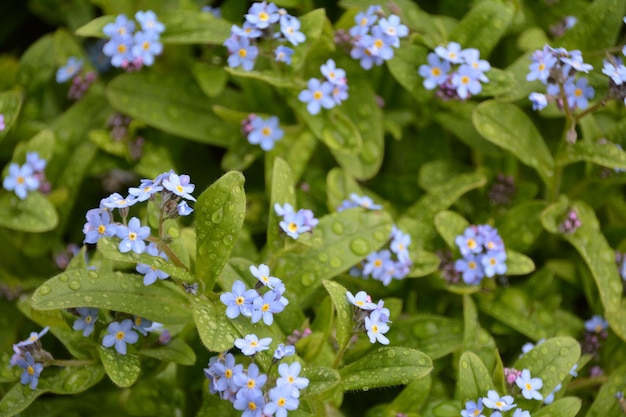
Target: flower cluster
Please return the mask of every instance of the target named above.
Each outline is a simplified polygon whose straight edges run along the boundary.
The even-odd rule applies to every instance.
[[[265,151],[269,151],[274,148],[275,143],[284,136],[284,131],[280,128],[278,117],[274,116],[265,119],[255,114],[250,114],[247,118],[242,121],[242,131],[247,138],[249,143],[254,145],[258,145]]]
[[[361,207],[368,210],[381,210],[382,206],[378,204],[375,204],[371,198],[367,196],[360,196],[355,193],[351,193],[348,199],[344,200],[337,209],[338,213],[342,211],[349,208]]]
[[[321,108],[330,109],[339,105],[348,98],[348,85],[345,70],[336,67],[334,59],[328,59],[326,63],[320,66],[320,71],[325,78],[324,82],[314,77],[307,82],[307,88],[299,93],[298,98],[301,102],[306,103],[308,112],[312,115],[318,114]]]
[[[394,48],[400,47],[400,38],[406,37],[409,32],[407,26],[401,23],[399,16],[392,14],[385,18],[381,6],[371,6],[364,12],[359,12],[355,17],[355,21],[356,25],[349,30],[350,40],[352,47],[350,54],[353,59],[358,59],[362,68],[367,70],[371,69],[374,65],[380,66],[384,61],[389,60],[394,56]]]
[[[348,302],[354,306],[354,314],[355,330],[365,330],[371,343],[378,342],[385,345],[389,344],[389,340],[384,334],[389,331],[390,315],[389,309],[385,308],[383,300],[379,300],[378,303],[373,303],[371,297],[364,291],[358,291],[355,296],[347,290],[346,295]]]
[[[156,14],[152,11],[139,11],[135,14],[135,18],[139,23],[142,29],[134,33],[135,27],[135,21],[128,19],[126,15],[121,14],[116,17],[115,21],[104,26],[103,31],[106,36],[111,39],[103,46],[103,53],[107,56],[111,58],[111,65],[115,67],[120,67],[130,71],[140,69],[143,65],[150,66],[154,63],[154,57],[162,53],[163,47],[160,41],[160,35],[165,30],[165,26],[157,20]]]
[[[83,228],[85,236],[84,243],[94,244],[104,237],[116,237],[121,239],[118,245],[119,252],[126,253],[130,251],[140,254],[145,252],[153,256],[157,256],[167,259],[167,257],[155,243],[145,244],[150,236],[151,231],[149,226],[143,226],[137,217],[133,217],[127,222],[130,207],[139,202],[150,200],[159,205],[160,222],[180,216],[187,216],[194,210],[188,206],[186,200],[196,201],[194,197],[190,194],[195,188],[188,175],[178,175],[170,170],[159,175],[154,180],[142,179],[139,187],[132,187],[128,189],[129,195],[125,197],[116,192],[101,200],[99,208],[89,210],[86,214],[86,222]],[[148,265],[138,264],[136,270],[144,276],[144,285],[150,285],[158,279],[164,279],[168,277],[166,273]],[[124,221],[115,223],[113,214],[116,208]]]
[[[3,187],[8,191],[13,191],[22,200],[26,198],[29,192],[41,189],[46,186],[44,170],[46,166],[47,161],[39,157],[38,152],[27,152],[26,161],[22,166],[16,163],[9,164],[9,175],[3,179]]]
[[[282,206],[276,203],[274,209],[277,215],[283,218],[279,223],[280,228],[290,237],[294,239],[298,238],[300,234],[312,231],[312,229],[320,222],[314,216],[313,212],[308,209],[299,209],[296,213],[292,206],[288,203],[283,204]]]
[[[38,362],[45,362],[52,359],[51,355],[46,351],[42,347],[40,340],[48,331],[50,327],[45,327],[40,333],[32,332],[28,338],[13,345],[13,354],[10,360],[10,366],[19,366],[23,371],[19,382],[24,385],[29,385],[32,390],[36,389],[40,375],[44,367],[43,363]]]
[[[464,100],[482,91],[482,83],[490,82],[485,73],[492,69],[488,61],[480,59],[480,52],[474,48],[461,49],[461,45],[456,42],[451,42],[446,46],[437,46],[434,53],[429,53],[427,57],[428,65],[424,64],[419,67],[418,74],[424,78],[423,85],[428,91],[438,88],[437,95],[443,99],[459,98]]]
[[[599,315],[591,316],[593,317],[585,322],[585,331],[583,336],[583,340],[581,344],[582,352],[590,354],[597,360],[599,356],[599,351],[604,341],[608,336],[608,322]]]
[[[455,242],[461,252],[462,258],[455,261],[455,270],[462,274],[463,281],[467,284],[478,285],[485,276],[489,278],[506,273],[507,267],[505,262],[507,257],[504,244],[496,229],[488,225],[473,225],[466,228],[463,235],[459,235],[455,238]]]
[[[308,378],[300,376],[301,364],[297,361],[290,364],[283,363],[278,366],[278,377],[273,388],[269,388],[268,375],[261,372],[258,366],[253,362],[245,370],[243,364],[237,364],[234,355],[226,353],[211,358],[208,363],[208,367],[204,369],[204,373],[209,381],[209,391],[213,394],[218,393],[222,399],[230,401],[235,409],[243,412],[241,416],[246,417],[274,416],[283,417],[290,411],[296,410],[299,406],[300,391],[309,385]],[[258,346],[263,341],[264,350],[269,348],[270,338],[258,340],[257,335],[247,335],[245,339],[239,339],[234,343],[238,346],[246,344],[242,350],[246,355],[250,344],[256,342]],[[280,344],[274,354],[274,358],[277,361],[296,352],[294,347]]]
[[[256,289],[247,289],[244,283],[238,280],[233,283],[231,292],[223,293],[220,297],[221,302],[227,306],[226,313],[227,317],[233,319],[241,315],[251,318],[252,323],[257,323],[262,319],[267,326],[273,324],[273,314],[282,312],[289,302],[283,295],[285,291],[285,284],[278,278],[270,275],[270,271],[268,265],[261,264],[257,267],[253,265],[249,267],[251,274],[259,280],[259,285],[268,289],[262,296]]]
[[[484,417],[486,412],[485,407],[491,410],[490,416],[497,417],[502,417],[502,412],[513,411],[512,417],[530,417],[529,411],[522,410],[521,408],[516,408],[517,406],[514,402],[514,398],[510,395],[501,396],[494,390],[489,390],[486,397],[479,398],[477,402],[471,401],[466,401],[465,408],[460,413],[462,417],[473,417],[482,416]]]
[[[233,25],[231,29],[231,36],[223,43],[229,52],[228,63],[229,67],[241,67],[246,71],[252,71],[259,53],[258,41],[264,38],[275,39],[282,43],[274,49],[275,61],[290,64],[294,50],[282,44],[286,41],[294,47],[306,40],[306,36],[300,31],[301,23],[296,17],[289,15],[285,9],[277,7],[274,3],[264,1],[252,4],[245,16],[243,27]]]
[[[533,105],[533,110],[542,110],[551,101],[555,101],[559,108],[563,109],[565,101],[569,109],[581,108],[585,110],[588,106],[588,100],[594,97],[595,90],[588,83],[587,77],[576,77],[581,72],[587,73],[594,67],[585,63],[579,50],[568,51],[563,48],[554,48],[546,45],[540,50],[536,50],[531,57],[532,62],[529,67],[530,72],[526,76],[527,81],[539,80],[547,87],[546,94],[534,92],[528,96]]]
[[[558,229],[560,231],[563,233],[570,234],[574,233],[582,224],[582,223],[575,209],[570,209],[567,214],[565,219],[559,224]]]

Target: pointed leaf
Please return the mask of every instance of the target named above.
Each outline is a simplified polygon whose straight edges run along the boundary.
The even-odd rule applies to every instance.
[[[205,287],[207,291],[212,289],[217,278],[224,267],[236,242],[243,223],[246,204],[246,198],[243,187],[245,179],[241,173],[232,171],[226,174],[219,179],[200,195],[195,206],[197,228],[196,276],[205,283]]]
[[[506,253],[507,257],[506,262],[507,270],[505,275],[509,276],[518,275],[525,275],[530,273],[534,271],[535,267],[534,263],[531,258],[530,258],[525,255],[515,251],[506,249]]]
[[[296,203],[293,173],[289,165],[281,158],[275,158],[273,164],[270,193],[269,217],[267,227],[267,250],[269,255],[283,247],[287,239],[291,240],[291,238],[286,236],[279,225],[282,218],[278,216],[274,208],[277,203],[281,207],[285,204],[290,204],[295,210],[299,209],[295,205]]]
[[[626,170],[626,153],[615,144],[611,143],[603,143],[578,141],[577,143],[562,148],[561,152],[557,155],[557,163],[564,166],[581,161],[588,161],[606,167],[616,169]]]
[[[196,326],[201,340],[207,349],[216,352],[223,352],[232,348],[235,340],[240,336],[232,324],[232,320],[225,316],[225,307],[217,298],[212,296],[207,300],[203,300],[195,299],[193,306],[193,314]]]
[[[58,225],[58,216],[54,207],[45,196],[36,191],[29,193],[26,199],[21,200],[13,193],[4,193],[0,195],[0,226],[19,231],[37,233],[53,230]]]
[[[233,76],[258,80],[262,81],[270,85],[278,88],[295,89],[299,88],[301,85],[295,81],[293,77],[289,76],[277,71],[272,70],[258,71],[252,70],[248,71],[238,68],[225,67],[226,72]]]
[[[114,384],[122,388],[125,388],[133,385],[138,378],[141,371],[140,365],[140,361],[137,355],[128,353],[125,355],[119,354],[114,347],[108,348],[99,345],[98,350],[102,363],[107,374]]]
[[[325,288],[331,297],[335,310],[335,318],[336,338],[339,346],[345,346],[353,335],[353,331],[354,325],[352,320],[354,307],[348,302],[346,294],[347,292],[346,288],[336,282],[324,280],[322,283]]]
[[[523,163],[532,167],[536,170],[545,182],[553,175],[554,161],[542,137],[530,118],[515,105],[489,100],[482,103],[474,110],[473,121],[475,127],[484,138],[509,151]]]
[[[457,246],[455,242],[456,237],[463,234],[465,229],[470,225],[468,221],[460,215],[451,211],[444,210],[438,213],[435,217],[435,227],[450,249],[457,250]]]
[[[144,286],[140,275],[117,272],[104,272],[93,270],[75,270],[62,273],[48,280],[35,291],[32,298],[32,306],[37,309],[46,310],[65,308],[94,307],[118,311],[136,315],[155,321],[168,324],[187,324],[190,320],[189,303],[185,292],[170,282],[160,281],[148,287]]]
[[[491,378],[490,373],[480,358],[475,354],[471,352],[464,352],[461,356],[459,364],[459,378],[458,383],[459,395],[459,399],[463,405],[468,401],[474,401],[478,398],[484,397],[489,390],[496,389]]]
[[[154,348],[148,348],[139,350],[138,354],[161,360],[167,362],[173,362],[177,364],[190,366],[196,364],[196,356],[191,347],[179,338],[175,338],[165,345]]]
[[[341,382],[343,390],[367,390],[373,388],[385,387],[397,385],[405,385],[430,373],[433,368],[431,359],[425,354],[417,350],[398,347],[381,347],[365,355],[356,361],[340,369]]]

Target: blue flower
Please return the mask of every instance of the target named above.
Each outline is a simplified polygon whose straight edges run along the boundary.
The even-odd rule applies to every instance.
[[[107,330],[108,334],[103,337],[102,344],[105,347],[110,347],[114,345],[116,350],[119,354],[125,355],[127,351],[127,347],[126,344],[133,344],[137,342],[138,338],[138,334],[133,331],[133,321],[130,319],[125,319],[120,323],[115,321],[110,323]]]
[[[381,65],[384,61],[382,57],[376,54],[372,49],[374,45],[374,38],[369,35],[362,35],[353,45],[353,47],[350,52],[350,56],[354,59],[360,60],[360,64],[363,69],[367,70],[371,69],[374,65]]]
[[[254,66],[255,60],[258,54],[258,47],[250,44],[250,39],[242,37],[228,43],[231,38],[224,43],[231,52],[227,60],[229,67],[235,68],[241,66],[246,71],[251,71]]]
[[[150,230],[149,226],[142,226],[138,218],[134,217],[129,221],[128,226],[120,225],[117,229],[116,233],[118,237],[122,239],[119,245],[120,252],[125,253],[131,250],[134,252],[139,254],[144,252],[146,245],[144,240],[148,238],[150,234]]]
[[[143,284],[146,286],[153,284],[158,279],[167,279],[169,276],[169,274],[165,272],[160,270],[153,266],[141,263],[138,263],[136,267],[137,272],[144,275]],[[167,261],[167,255],[163,252],[159,252],[157,245],[152,241],[147,247],[145,251],[148,254],[152,256],[159,256]]]
[[[24,340],[17,343],[16,346],[19,347],[23,347],[32,345],[38,343],[42,336],[43,336],[48,332],[49,328],[47,325],[46,327],[42,329],[42,331],[38,333],[36,332],[31,332],[28,338]]]
[[[463,235],[456,236],[455,242],[463,256],[480,253],[482,250],[482,241],[483,237],[477,233],[477,228],[471,227],[465,228],[465,230]]]
[[[190,184],[190,180],[189,176],[184,174],[180,175],[180,176],[174,173],[170,173],[166,180],[165,178],[162,183],[163,187],[168,190],[179,196],[192,201],[197,201],[191,194],[195,188],[195,184]]]
[[[514,412],[512,417],[531,417],[531,416],[530,412],[526,410],[522,410],[521,408],[517,408]]]
[[[240,27],[236,25],[231,26],[231,38],[242,37],[253,39],[258,38],[262,36],[262,31],[252,24],[248,22],[244,22],[243,27]]]
[[[191,214],[194,210],[194,209],[189,206],[185,200],[182,200],[177,206],[177,211],[179,216],[187,216]]]
[[[115,19],[114,23],[110,23],[104,26],[103,33],[110,38],[127,36],[132,34],[134,30],[135,26],[135,22],[127,18],[125,14],[120,14]]]
[[[252,264],[249,268],[252,275],[258,279],[263,285],[271,289],[273,289],[282,282],[279,278],[270,276],[270,271],[268,266],[264,264],[261,264],[257,267]]]
[[[334,85],[333,88],[332,93],[332,97],[334,101],[337,105],[341,104],[341,102],[345,101],[348,97],[348,85],[346,84],[340,84],[338,85]]]
[[[370,210],[378,210],[382,209],[382,206],[378,204],[375,204],[371,198],[367,196],[360,196],[355,193],[351,193],[348,199],[343,201],[337,209],[338,213],[342,211],[349,208],[360,207]]]
[[[502,411],[507,411],[517,406],[513,402],[514,400],[512,396],[508,395],[501,397],[499,395],[495,390],[489,390],[486,398],[483,398],[483,404],[487,407],[495,410]]]
[[[153,195],[160,191],[162,191],[163,187],[155,183],[155,181],[148,179],[142,179],[139,187],[130,187],[128,190],[130,195],[136,198],[137,202],[142,202],[147,200]]]
[[[276,386],[279,387],[288,386],[291,390],[292,396],[297,398],[300,394],[300,390],[306,388],[309,384],[309,379],[304,377],[300,377],[301,365],[299,362],[294,362],[289,364],[284,363],[279,365],[278,372],[280,376],[276,381]]]
[[[285,357],[294,355],[296,351],[295,346],[291,345],[285,345],[281,343],[277,347],[274,353],[273,358],[276,360],[280,360],[284,358]]]
[[[467,284],[477,284],[481,281],[484,276],[484,272],[480,263],[475,256],[470,254],[464,258],[456,260],[454,265],[454,269],[458,272],[462,274],[463,281]]]
[[[223,359],[215,362],[209,368],[208,372],[213,378],[213,385],[216,391],[223,392],[228,389],[234,392],[238,390],[239,386],[235,382],[236,377],[243,372],[243,365],[235,363],[235,357],[231,354],[226,354]]]
[[[445,82],[448,76],[448,72],[450,71],[450,64],[448,61],[440,59],[435,53],[429,53],[427,56],[428,65],[422,64],[419,68],[419,75],[425,78],[423,82],[424,87],[428,90],[434,89]]]
[[[243,411],[242,417],[261,417],[265,403],[264,397],[262,392],[251,391],[243,389],[240,389],[237,394],[232,406],[237,410]]]
[[[526,77],[527,81],[539,80],[545,84],[550,74],[551,69],[556,65],[558,61],[551,50],[547,46],[542,49],[534,52],[531,58],[532,62],[529,67],[530,73]]]
[[[269,338],[263,338],[259,340],[255,334],[247,334],[243,339],[239,338],[235,340],[235,346],[241,350],[244,355],[250,356],[254,355],[259,352],[269,349],[269,345],[273,339]]]
[[[133,39],[131,35],[126,35],[122,36],[115,36],[103,46],[103,52],[106,56],[111,57],[111,65],[118,68],[126,65],[133,60],[132,50],[133,46]]]
[[[79,73],[82,68],[83,60],[72,56],[68,60],[66,64],[58,69],[56,73],[56,83],[63,83],[67,81]]]
[[[463,99],[469,98],[470,94],[475,95],[482,91],[482,86],[478,79],[479,73],[469,66],[465,64],[460,66],[456,73],[452,74],[451,82],[452,86],[456,87],[456,91],[459,97]]]
[[[507,272],[507,267],[505,263],[506,259],[507,259],[506,252],[502,251],[491,251],[479,257],[480,261],[482,265],[485,276],[490,278],[497,274],[498,275],[502,275]]]
[[[485,417],[483,414],[483,410],[482,399],[478,399],[478,402],[468,401],[466,402],[465,409],[461,411],[461,417]]]
[[[588,99],[593,98],[595,91],[593,87],[589,86],[586,78],[582,77],[575,82],[566,82],[564,86],[565,93],[567,97],[568,106],[573,109],[573,108],[577,107],[581,109],[586,109],[588,106]]]
[[[437,46],[434,50],[437,55],[443,59],[451,63],[460,64],[463,62],[463,57],[461,51],[461,47],[459,43],[455,42],[450,42],[446,47],[442,46]]]
[[[133,323],[133,328],[143,335],[146,336],[149,330],[148,329],[153,325],[153,321],[138,316],[134,316]]]
[[[280,228],[290,237],[294,239],[298,238],[300,234],[310,231],[311,227],[307,223],[307,219],[304,213],[300,210],[295,213],[286,213],[283,219],[279,224]]]
[[[97,243],[98,240],[103,237],[112,237],[116,235],[118,227],[116,223],[111,223],[111,215],[107,210],[97,209],[91,209],[86,214],[87,224],[86,222],[83,228],[83,232],[85,235],[84,243],[93,244]]]
[[[353,295],[350,291],[346,291],[346,296],[349,302],[360,309],[365,310],[376,310],[376,305],[371,301],[371,297],[364,291],[360,291]]]
[[[267,375],[260,373],[257,365],[253,363],[254,364],[250,364],[247,370],[247,374],[242,373],[238,374],[234,377],[234,382],[240,387],[239,392],[245,392],[262,394],[261,388],[264,386],[267,380]]]
[[[29,385],[32,390],[36,389],[40,375],[40,374],[43,369],[43,365],[35,362],[30,352],[25,352],[25,358],[17,359],[17,365],[24,370],[21,376],[20,383],[24,385]]]
[[[466,64],[472,68],[478,75],[478,79],[483,82],[489,82],[488,78],[483,74],[488,71],[492,68],[488,61],[480,59],[480,53],[478,49],[472,48],[468,48],[461,51],[462,56]]]
[[[272,291],[268,291],[263,296],[259,296],[254,299],[252,305],[252,312],[251,319],[252,323],[256,323],[262,319],[265,324],[269,326],[273,323],[273,314],[275,314],[283,311],[285,307],[281,302],[276,300],[276,294]]]
[[[22,200],[26,198],[29,192],[39,189],[40,181],[37,176],[33,175],[33,170],[27,163],[21,166],[15,163],[11,163],[9,166],[9,175],[3,179],[3,187],[8,191],[14,191],[17,196]]]
[[[582,54],[578,51],[571,51],[569,57],[565,57],[561,58],[561,62],[566,64],[563,68],[563,73],[569,73],[571,69],[581,72],[587,73],[594,68],[592,65],[583,62]]]
[[[390,246],[390,250],[397,256],[400,261],[405,262],[410,260],[408,248],[411,242],[411,236],[405,233],[400,230],[394,225],[392,229],[392,240]]]
[[[244,15],[246,20],[260,29],[265,29],[271,24],[276,23],[280,17],[277,6],[273,3],[268,4],[265,1],[260,3],[254,3],[249,9],[247,14]]]
[[[533,92],[529,94],[529,99],[532,103],[532,106],[533,110],[542,111],[548,104],[547,96],[543,94],[537,92]]]
[[[254,145],[259,145],[265,152],[273,149],[275,142],[279,140],[284,136],[284,132],[279,126],[279,120],[277,116],[272,116],[266,119],[257,116],[251,119],[251,130],[247,138],[249,142]]]
[[[78,319],[74,321],[73,326],[72,326],[74,330],[83,330],[83,336],[88,337],[93,331],[95,322],[98,320],[98,316],[99,308],[87,308],[81,307],[76,309],[80,316]]]
[[[288,213],[294,213],[294,210],[290,203],[286,203],[282,205],[282,206],[275,202],[274,209],[277,215],[282,216],[283,216]]]
[[[150,67],[154,62],[154,56],[162,54],[163,47],[153,32],[144,32],[140,31],[134,34],[134,44],[132,47],[132,54],[135,59],[140,59],[143,64]]]
[[[383,249],[383,250],[369,254],[366,259],[365,264],[363,270],[363,275],[367,276],[371,274],[374,279],[380,279],[383,275],[386,269],[389,267],[389,263],[392,262],[391,257],[391,253],[388,249]]]
[[[590,319],[585,322],[585,329],[590,332],[598,333],[602,333],[604,331],[608,328],[608,322],[602,318],[603,317],[599,315],[595,315]]]
[[[299,400],[293,397],[291,387],[284,385],[286,386],[275,387],[269,391],[269,401],[265,406],[262,413],[269,415],[274,415],[277,417],[287,417],[287,411],[297,410],[299,404]]]
[[[379,57],[383,60],[388,60],[392,58],[394,54],[392,47],[395,39],[387,35],[380,26],[373,26],[371,29],[371,42],[366,41],[369,45],[368,51],[374,56]],[[366,38],[370,35],[365,35],[364,38]]]
[[[375,14],[381,11],[380,6],[369,6],[367,10],[368,11],[356,13],[355,20],[356,25],[349,30],[349,34],[354,37],[364,35],[368,33],[373,24],[377,22],[378,16]]]
[[[543,400],[543,395],[537,391],[543,387],[543,383],[541,378],[532,378],[529,369],[523,369],[521,375],[516,378],[515,382],[520,389],[522,389],[522,396],[527,399]]]
[[[149,10],[144,12],[139,10],[135,15],[135,19],[139,22],[141,26],[143,31],[155,35],[158,39],[158,37],[165,29],[165,25],[157,20],[157,15],[153,11]]]
[[[385,34],[389,36],[392,40],[391,45],[395,47],[399,47],[400,45],[399,38],[407,37],[408,33],[408,27],[402,24],[398,15],[391,14],[388,19],[382,17],[378,22],[378,24]]]
[[[39,156],[39,153],[35,151],[31,152],[28,152],[26,156],[26,164],[30,166],[35,174],[38,172],[42,172],[46,167],[47,161]]]
[[[317,79],[313,78],[307,82],[307,89],[300,92],[297,98],[302,102],[307,103],[307,110],[312,115],[317,115],[320,111],[321,107],[329,109],[335,106],[335,103],[331,96],[332,90],[332,86],[328,81],[321,82]]]
[[[365,327],[366,331],[371,343],[375,343],[377,341],[382,344],[386,345],[389,344],[389,340],[384,334],[389,330],[389,326],[385,322],[381,320],[381,313],[377,310],[373,310],[369,317],[365,317]]]
[[[227,306],[226,313],[228,318],[233,319],[237,317],[241,314],[247,317],[252,316],[252,303],[258,295],[257,291],[253,290],[247,290],[243,282],[238,280],[233,283],[231,293],[223,293],[220,297],[221,302]]]
[[[275,60],[278,62],[284,62],[287,64],[291,64],[291,58],[294,53],[294,50],[290,48],[283,45],[280,45],[276,48],[275,53]]]
[[[301,32],[299,30],[301,26],[300,22],[297,18],[293,16],[284,15],[280,17],[280,30],[283,35],[292,45],[296,46],[306,40],[306,36]]]
[[[332,59],[328,59],[326,63],[321,65],[320,70],[322,74],[331,84],[336,85],[342,85],[346,83],[345,78],[346,78],[346,74],[345,70],[336,67],[336,62]]]
[[[129,196],[125,198],[118,193],[113,193],[108,197],[101,200],[100,204],[101,208],[105,207],[106,208],[113,209],[117,208],[119,209],[131,207],[133,205],[138,201],[134,196]]]
[[[617,85],[622,85],[626,80],[626,67],[619,60],[616,66],[612,63],[605,60],[603,69],[602,73],[610,77],[613,82]]]

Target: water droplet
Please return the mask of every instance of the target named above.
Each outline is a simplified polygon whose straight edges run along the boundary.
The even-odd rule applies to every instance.
[[[211,219],[213,223],[218,224],[223,220],[223,209],[221,206],[219,209],[212,213],[214,214],[211,215]]]
[[[341,267],[342,265],[342,261],[341,259],[337,257],[333,257],[330,262],[331,267],[336,268],[336,269]]]
[[[315,276],[311,273],[304,273],[301,278],[301,282],[303,285],[308,286],[312,285],[315,281]]]
[[[122,283],[121,286],[122,289],[128,289],[128,285],[126,283]]]
[[[180,116],[180,112],[178,108],[173,106],[171,106],[167,108],[167,113],[174,119],[178,119]]]
[[[225,235],[222,240],[224,244],[229,246],[233,244],[233,236],[231,235]]]
[[[38,290],[39,295],[43,295],[44,296],[50,293],[51,291],[51,290],[50,286],[46,285],[42,285]]]
[[[393,358],[397,355],[396,354],[395,350],[391,349],[387,351],[387,355],[389,358]]]
[[[327,262],[328,260],[328,254],[324,253],[320,253],[318,256],[318,260],[321,262]]]
[[[92,270],[91,269],[88,273],[88,275],[92,278],[98,278],[99,276],[97,272]]]
[[[408,356],[410,352],[407,350],[403,350],[402,354],[405,356]]]
[[[332,229],[335,234],[339,235],[343,234],[344,230],[343,224],[339,222],[335,222],[332,226]]]
[[[81,287],[81,283],[78,281],[71,281],[68,285],[70,289],[75,290],[79,290]]]
[[[364,256],[368,254],[370,250],[370,247],[368,243],[365,239],[357,238],[355,238],[350,244],[350,248],[355,255],[360,256]]]
[[[58,279],[60,279],[58,280],[62,282],[66,282],[70,279],[69,278],[67,275],[63,274],[61,275],[59,275]]]
[[[464,369],[468,369],[469,367],[469,363],[467,361],[463,361],[462,360],[461,365]]]
[[[383,233],[384,232],[378,231],[374,233],[374,238],[377,240],[382,241],[387,239],[389,237]]]
[[[87,303],[91,303],[93,301],[93,297],[89,296],[86,296],[82,299]]]

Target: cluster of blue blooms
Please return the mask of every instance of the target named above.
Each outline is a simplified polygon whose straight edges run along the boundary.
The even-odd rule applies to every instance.
[[[133,217],[127,222],[130,207],[139,202],[150,200],[159,205],[161,220],[189,215],[194,210],[187,204],[186,200],[196,201],[191,194],[195,188],[188,175],[179,175],[171,170],[158,175],[154,180],[142,179],[139,187],[129,187],[129,195],[124,197],[117,192],[101,200],[99,208],[89,210],[86,215],[87,221],[82,229],[85,236],[84,243],[95,244],[101,237],[117,237],[121,240],[118,246],[120,252],[125,253],[131,251],[140,254],[145,252],[153,256],[167,257],[154,242],[147,244],[151,231],[149,226],[143,226],[137,217]],[[162,280],[170,276],[166,273],[146,264],[138,264],[135,270],[144,275],[144,284],[149,285],[155,282],[157,278]],[[123,219],[122,223],[114,221],[113,213],[116,208]]]
[[[44,170],[47,164],[46,160],[42,159],[37,152],[28,152],[26,158],[26,162],[21,165],[12,162],[9,166],[9,175],[3,179],[3,188],[9,191],[13,191],[22,200],[26,199],[28,193],[39,189],[44,184],[45,180]]]
[[[106,56],[110,57],[112,66],[129,70],[139,70],[143,65],[150,66],[154,63],[154,57],[162,53],[163,47],[160,41],[160,36],[165,30],[163,23],[159,22],[155,13],[150,11],[139,11],[135,14],[135,18],[142,28],[135,33],[135,22],[128,19],[126,15],[121,14],[116,17],[115,21],[104,26],[103,31],[106,36],[111,39],[103,45],[103,52]]]
[[[388,247],[371,253],[367,256],[365,260],[351,268],[349,272],[352,276],[359,277],[366,279],[370,277],[381,282],[386,286],[390,284],[393,279],[402,279],[406,277],[410,271],[412,263],[408,249],[412,238],[394,225],[391,232],[388,243]],[[367,196],[360,196],[351,192],[349,199],[344,200],[338,208],[339,212],[351,208],[359,207],[370,210],[378,210],[383,209],[381,205],[375,204],[371,198]]]
[[[483,91],[481,82],[485,83],[490,82],[485,73],[492,69],[488,61],[480,59],[480,52],[474,48],[461,49],[461,45],[456,42],[451,42],[446,46],[437,46],[434,53],[429,53],[427,57],[428,65],[424,64],[419,67],[418,72],[424,78],[423,85],[428,90],[438,89],[437,93],[440,98],[445,99],[459,98],[464,100]]]
[[[274,146],[276,141],[280,140],[284,135],[284,131],[280,128],[278,117],[272,116],[265,119],[255,114],[250,114],[242,123],[242,131],[247,137],[249,144],[258,145],[265,151],[270,151]]]
[[[296,213],[292,206],[288,203],[283,204],[282,206],[276,203],[274,209],[277,215],[283,217],[283,219],[279,223],[280,228],[290,237],[294,239],[298,238],[300,234],[312,231],[312,229],[320,222],[314,216],[313,212],[308,209],[299,209]]]
[[[567,51],[563,48],[554,48],[546,45],[540,50],[536,50],[531,57],[532,62],[529,67],[530,73],[526,76],[527,81],[539,80],[547,87],[546,94],[534,92],[529,95],[529,99],[532,103],[534,110],[541,110],[547,106],[550,101],[554,101],[561,110],[566,102],[569,109],[586,109],[589,104],[588,100],[594,97],[595,91],[588,83],[587,77],[576,77],[581,72],[587,73],[594,68],[583,61],[582,53],[578,50]]]
[[[345,70],[336,67],[336,62],[332,59],[328,59],[326,63],[321,65],[320,70],[325,79],[323,82],[316,78],[311,78],[307,83],[307,88],[299,93],[298,98],[301,102],[306,103],[308,112],[312,115],[318,114],[321,108],[330,109],[339,105],[348,98],[348,85]]]
[[[46,327],[40,332],[31,332],[28,338],[13,345],[13,354],[8,365],[12,367],[16,365],[20,367],[23,371],[19,382],[24,385],[29,385],[32,390],[36,389],[38,384],[40,375],[44,367],[44,363],[52,358],[50,354],[43,349],[40,340],[48,331],[50,327]]]
[[[278,278],[270,275],[270,271],[268,266],[264,264],[260,264],[257,268],[255,265],[250,266],[250,271],[253,276],[257,278],[260,286],[268,289],[262,296],[256,289],[247,289],[244,283],[239,280],[235,281],[232,286],[232,291],[223,293],[220,297],[221,302],[227,306],[226,311],[227,318],[233,319],[241,315],[251,318],[251,323],[257,323],[262,319],[267,326],[273,324],[273,314],[282,312],[289,302],[283,295],[285,291],[285,284]]]
[[[351,58],[360,60],[360,64],[363,69],[369,70],[375,65],[380,66],[384,61],[392,59],[394,55],[394,48],[400,47],[400,38],[406,37],[409,32],[407,26],[401,23],[399,16],[392,14],[385,18],[381,6],[370,6],[365,12],[359,12],[355,17],[355,23],[357,24],[348,31],[351,36],[350,42],[353,46],[350,52]]]
[[[235,409],[243,412],[241,417],[255,417],[268,416],[284,417],[291,411],[298,409],[301,391],[309,385],[309,380],[305,377],[300,376],[301,364],[295,361],[290,364],[283,363],[278,366],[278,377],[273,388],[269,387],[267,374],[262,373],[259,368],[253,361],[246,370],[242,364],[236,364],[234,355],[230,353],[225,353],[209,358],[208,367],[204,369],[204,373],[209,381],[209,391],[213,394],[219,393],[220,398],[230,401]],[[271,338],[258,339],[257,335],[251,334],[235,341],[235,345],[247,356],[252,356],[261,351],[269,349]],[[295,354],[295,346],[279,344],[273,356],[275,363],[286,357]]]
[[[76,75],[82,70],[83,64],[83,60],[72,56],[67,61],[65,65],[61,67],[57,70],[55,78],[57,83],[63,83],[74,77]]]
[[[301,23],[297,18],[288,14],[285,9],[279,8],[272,2],[268,3],[264,1],[253,3],[245,17],[243,28],[233,24],[231,31],[231,36],[223,43],[229,52],[228,63],[229,67],[241,67],[246,71],[251,71],[259,54],[259,48],[255,43],[264,38],[274,39],[283,42],[274,49],[275,61],[290,64],[294,50],[282,43],[286,41],[294,47],[305,41],[306,37],[300,30]]]
[[[455,242],[461,252],[462,258],[457,260],[454,265],[454,269],[458,272],[462,274],[463,281],[467,284],[478,285],[485,276],[489,278],[506,273],[507,269],[506,262],[507,257],[504,244],[496,229],[489,225],[473,225],[466,228],[463,234],[456,237]]]
[[[378,303],[373,303],[371,297],[364,291],[359,291],[354,295],[347,290],[346,295],[348,302],[354,306],[354,320],[356,324],[355,329],[365,329],[371,343],[378,342],[385,345],[389,344],[389,340],[384,334],[388,332],[390,320],[390,310],[384,307],[384,301],[380,299]]]

